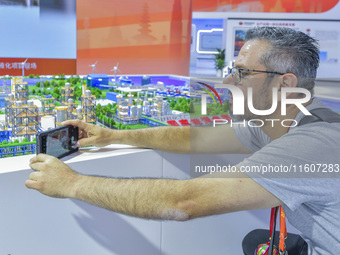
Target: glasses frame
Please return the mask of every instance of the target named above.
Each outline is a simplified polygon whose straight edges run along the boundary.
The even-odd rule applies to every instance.
[[[228,68],[228,75],[231,74],[232,74],[232,76],[237,78],[238,79],[237,83],[240,83],[242,79],[242,73],[243,71],[248,72],[267,73],[279,75],[284,75],[285,73],[276,72],[260,70],[247,69],[243,68],[234,67],[232,68]]]

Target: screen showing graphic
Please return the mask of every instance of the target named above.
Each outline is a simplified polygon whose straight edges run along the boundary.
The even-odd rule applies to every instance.
[[[217,48],[221,48],[222,40],[222,32],[219,34],[203,34],[201,35],[201,39],[200,50],[209,51],[216,51]]]
[[[244,43],[245,35],[248,29],[257,26],[271,26],[288,27],[305,33],[317,39],[320,46],[320,64],[317,75],[317,78],[340,78],[339,72],[340,64],[340,21],[331,21],[327,20],[323,21],[303,20],[267,20],[255,19],[251,20],[233,19],[229,19],[228,21],[226,49],[227,62],[235,60],[238,55],[240,50]]]
[[[69,129],[64,129],[60,131],[56,131],[47,135],[46,140],[46,154],[58,157],[69,152],[70,150],[78,148],[75,146],[76,140],[75,136],[69,137]]]
[[[239,29],[235,29],[235,37],[234,52],[234,56],[238,56],[240,50],[244,44],[245,43],[245,39],[246,31],[248,30]]]

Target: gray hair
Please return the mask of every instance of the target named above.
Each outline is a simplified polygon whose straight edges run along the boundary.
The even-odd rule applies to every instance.
[[[267,69],[269,71],[294,74],[298,79],[298,83],[297,87],[301,87],[309,90],[313,93],[317,71],[319,64],[319,45],[317,40],[300,31],[296,31],[290,28],[280,27],[256,27],[248,30],[245,37],[245,41],[254,40],[264,40],[270,43],[271,48],[260,57],[260,63],[264,65]]]

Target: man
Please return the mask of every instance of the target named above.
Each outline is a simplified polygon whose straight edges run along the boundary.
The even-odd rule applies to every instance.
[[[258,127],[251,125],[223,125],[208,128],[170,127],[155,128],[132,131],[118,131],[105,129],[78,121],[68,121],[64,124],[76,125],[81,129],[78,146],[90,145],[103,146],[113,143],[133,145],[178,153],[243,153],[256,152],[236,166],[239,172],[209,174],[209,178],[199,178],[187,180],[143,179],[119,179],[85,176],[77,174],[61,161],[53,157],[41,154],[31,159],[30,166],[34,171],[26,182],[26,186],[49,196],[63,198],[74,198],[121,213],[143,218],[184,221],[194,218],[237,211],[268,208],[283,205],[288,219],[302,234],[309,246],[309,254],[335,254],[340,252],[340,197],[340,181],[335,178],[288,178],[282,172],[272,178],[262,178],[261,174],[241,171],[255,166],[308,166],[312,164],[327,164],[336,173],[340,163],[339,151],[340,131],[340,124],[319,122],[298,127],[292,124],[299,121],[305,116],[295,104],[286,104],[286,115],[282,114],[281,97],[285,88],[302,87],[312,92],[319,60],[317,42],[303,33],[285,28],[265,27],[248,30],[246,42],[236,60],[235,66],[224,82],[236,86],[243,91],[247,101],[248,88],[252,88],[254,109],[267,110],[274,104],[274,111],[266,116],[257,116],[246,104],[243,118],[263,120],[263,124]],[[323,107],[318,99],[311,99],[303,105],[308,110]],[[300,99],[301,94],[287,93],[288,99]],[[277,104],[274,98],[272,91],[277,91]],[[236,98],[231,98],[231,104],[236,103]]]

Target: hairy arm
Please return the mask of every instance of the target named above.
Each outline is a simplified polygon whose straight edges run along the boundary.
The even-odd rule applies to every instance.
[[[183,221],[195,218],[244,210],[248,210],[268,208],[282,204],[282,202],[253,181],[248,178],[200,178],[189,180],[144,179],[115,179],[84,176],[76,185],[71,197],[80,200],[117,212],[137,217],[151,219],[172,220]]]
[[[133,130],[113,130],[104,128],[77,120],[71,120],[62,124],[78,126],[80,129],[79,146],[84,146],[93,145],[101,147],[110,144],[126,144],[141,147],[156,149],[169,152],[178,153],[244,153],[249,153],[249,151],[241,145],[236,136],[232,127],[228,125],[213,127],[161,127]]]
[[[189,180],[143,179],[119,179],[79,175],[58,159],[44,154],[40,154],[31,160],[30,167],[35,170],[25,184],[28,188],[35,189],[46,195],[61,198],[72,198],[80,200],[117,212],[141,218],[184,221],[194,218],[243,210],[267,208],[283,204],[282,202],[251,179],[240,173],[231,175],[221,174],[214,174],[200,178]]]
[[[116,135],[113,139],[116,142],[120,144],[126,144],[140,147],[149,148],[170,152],[175,153],[190,153],[190,127],[154,127],[156,128],[151,128],[135,130],[124,130],[118,131]]]

